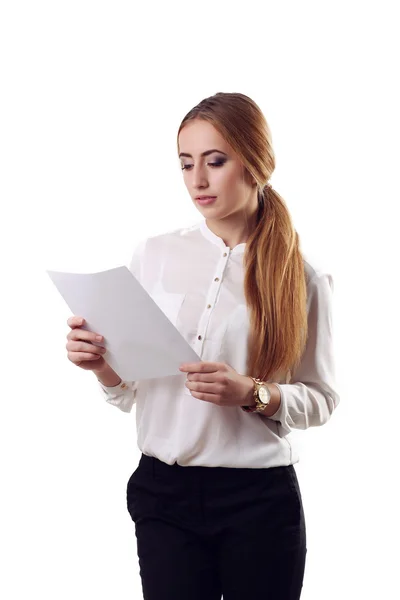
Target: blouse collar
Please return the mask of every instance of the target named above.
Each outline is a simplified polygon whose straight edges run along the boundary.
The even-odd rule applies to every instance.
[[[204,237],[216,245],[220,248],[225,250],[228,248],[224,242],[223,239],[218,236],[213,232],[211,230],[208,226],[205,219],[200,224],[200,230]],[[236,245],[231,251],[231,253],[239,254],[244,253],[246,246],[246,242]]]

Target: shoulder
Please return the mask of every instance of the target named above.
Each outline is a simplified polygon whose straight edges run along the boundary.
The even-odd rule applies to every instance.
[[[308,253],[303,253],[303,262],[307,288],[311,289],[327,283],[333,290],[333,276],[331,267],[316,257],[312,256]]]

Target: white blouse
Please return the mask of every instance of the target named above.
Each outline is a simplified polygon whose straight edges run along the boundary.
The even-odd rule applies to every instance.
[[[270,418],[257,413],[246,413],[239,407],[223,407],[194,398],[185,385],[187,374],[137,381],[122,381],[118,386],[108,387],[99,382],[106,401],[127,413],[136,405],[137,444],[141,452],[169,464],[176,462],[183,466],[209,466],[260,468],[293,464],[300,460],[290,433],[293,429],[304,429],[325,424],[340,401],[335,382],[332,321],[333,279],[331,275],[311,265],[303,255],[307,284],[307,302],[309,337],[298,369],[292,373],[291,382],[273,381],[281,391],[280,409]],[[130,270],[200,357],[205,361],[226,362],[239,373],[246,374],[247,342],[249,323],[243,288],[243,257],[246,244],[242,243],[230,250],[221,238],[214,234],[204,220],[196,225],[155,236],[140,242],[135,249],[129,266]]]

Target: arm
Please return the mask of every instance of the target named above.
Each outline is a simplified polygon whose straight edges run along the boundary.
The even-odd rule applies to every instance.
[[[93,370],[93,372],[96,376],[99,382],[105,387],[113,387],[117,386],[121,383],[121,379],[115,371],[106,363],[104,369]]]
[[[331,275],[326,273],[317,273],[309,280],[307,298],[308,326],[308,337],[305,349],[299,366],[292,374],[290,384],[269,383],[273,405],[263,417],[279,421],[286,435],[293,429],[304,429],[315,426],[320,426],[327,422],[340,401],[335,379],[335,371],[332,320],[332,307],[333,279]],[[278,399],[277,389],[281,393]]]
[[[268,388],[271,394],[270,402],[265,409],[261,412],[257,413],[264,417],[270,417],[276,413],[280,407],[281,403],[281,394],[280,390],[275,383],[264,383]],[[254,383],[251,377],[245,376],[247,380],[248,384],[248,388],[244,402],[245,406],[256,406],[256,403],[254,399]]]
[[[138,382],[131,381],[131,382],[122,381],[112,368],[107,364],[105,369],[93,371],[97,378],[98,382],[107,402],[117,407],[124,412],[130,412],[135,401],[136,390]]]

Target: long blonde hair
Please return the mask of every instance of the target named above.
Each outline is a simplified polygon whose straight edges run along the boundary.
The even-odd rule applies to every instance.
[[[250,332],[248,352],[247,373],[266,381],[285,375],[288,383],[292,371],[298,366],[307,340],[306,277],[298,232],[294,228],[290,214],[284,200],[268,182],[275,168],[275,158],[272,146],[271,133],[264,115],[256,103],[243,93],[219,93],[204,99],[183,118],[178,131],[178,135],[187,122],[196,119],[203,119],[212,124],[237,154],[244,166],[257,185],[258,209],[255,228],[247,240],[244,258],[244,291],[250,319]]]

